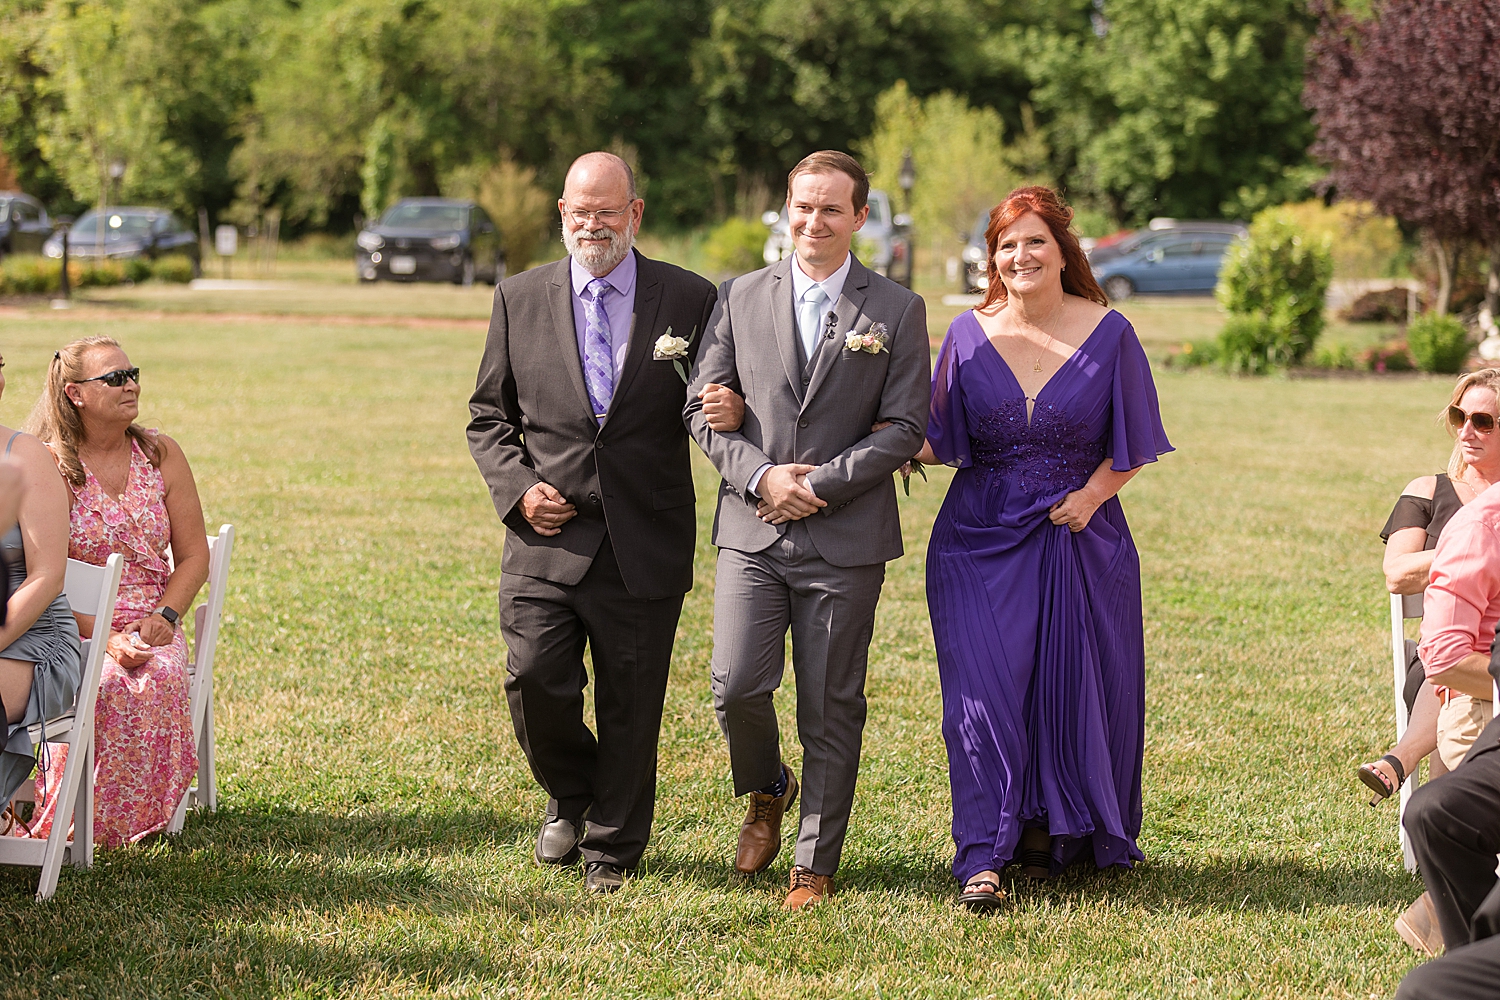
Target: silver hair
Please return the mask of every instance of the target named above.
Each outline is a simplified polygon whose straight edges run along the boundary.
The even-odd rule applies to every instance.
[[[587,271],[597,277],[607,274],[630,254],[634,241],[634,226],[627,226],[624,233],[607,227],[590,230],[579,229],[570,233],[565,225],[562,229],[562,240],[570,256]],[[599,239],[608,238],[609,242],[605,247],[599,247],[582,244],[582,239]]]

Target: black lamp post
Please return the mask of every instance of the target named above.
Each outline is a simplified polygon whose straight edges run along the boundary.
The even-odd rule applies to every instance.
[[[916,180],[916,172],[911,150],[907,149],[904,153],[903,159],[898,174],[898,185],[902,190],[904,198],[904,209],[909,214],[911,210],[911,193]]]
[[[911,150],[907,148],[904,153],[902,162],[898,172],[897,182],[903,193],[904,211],[910,218],[912,190],[916,181],[916,171]],[[908,230],[907,241],[909,284],[915,284],[915,240],[913,234]]]
[[[61,231],[61,255],[60,296],[65,300],[70,299],[71,291],[68,269],[69,259],[69,238],[71,221],[61,221],[59,227]]]

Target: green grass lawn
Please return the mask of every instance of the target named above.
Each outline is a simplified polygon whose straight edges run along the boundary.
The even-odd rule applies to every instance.
[[[504,700],[496,602],[502,533],[461,433],[483,335],[477,324],[425,326],[94,315],[9,313],[0,342],[9,383],[0,421],[20,423],[36,395],[44,360],[66,339],[104,331],[119,337],[144,373],[144,422],[176,436],[193,462],[211,528],[230,520],[240,531],[216,675],[221,809],[170,841],[101,854],[93,872],[66,869],[53,902],[33,904],[34,871],[0,869],[0,997],[1189,997],[1388,997],[1415,960],[1390,927],[1421,886],[1400,867],[1394,805],[1368,809],[1353,768],[1385,749],[1392,722],[1378,529],[1402,484],[1441,466],[1448,448],[1431,415],[1447,398],[1446,380],[1232,380],[1205,373],[1159,375],[1165,423],[1178,451],[1139,475],[1123,496],[1143,558],[1148,660],[1144,864],[1131,873],[1072,873],[1044,887],[1014,886],[1014,906],[988,918],[955,908],[940,700],[923,589],[924,542],[948,478],[942,469],[901,502],[909,555],[890,566],[872,651],[864,764],[836,901],[809,914],[780,914],[790,853],[753,883],[729,874],[739,817],[708,691],[714,551],[707,545],[714,477],[700,460],[698,583],[685,604],[666,707],[656,831],[638,878],[616,898],[587,898],[578,871],[539,870],[531,861],[533,829],[544,802],[516,748]]]

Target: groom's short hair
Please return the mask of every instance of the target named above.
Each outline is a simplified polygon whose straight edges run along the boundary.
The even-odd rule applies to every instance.
[[[787,198],[790,203],[792,182],[799,174],[841,172],[854,180],[853,207],[856,214],[867,205],[870,184],[868,176],[857,160],[844,152],[833,150],[820,150],[805,156],[789,173],[787,179]]]

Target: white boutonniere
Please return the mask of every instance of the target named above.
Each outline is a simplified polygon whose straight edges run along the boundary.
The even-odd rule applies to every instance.
[[[845,345],[846,350],[876,354],[887,351],[887,342],[889,338],[889,331],[885,324],[880,322],[874,322],[863,332],[851,331],[846,334]]]
[[[687,358],[690,347],[697,334],[696,325],[688,338],[673,336],[673,330],[670,325],[663,335],[656,340],[653,347],[653,361],[671,361],[685,385],[688,381],[688,374],[683,362]]]

